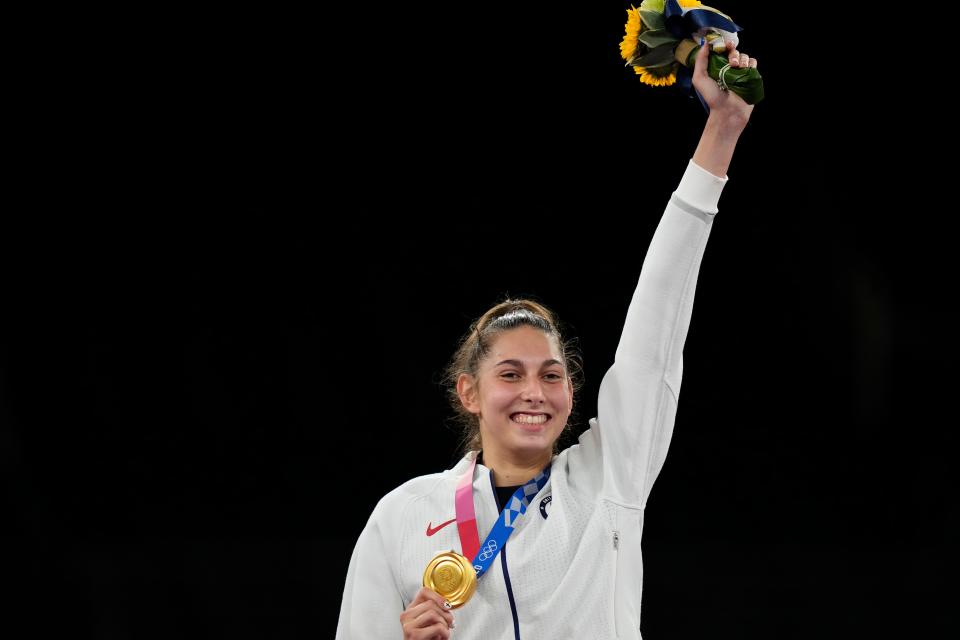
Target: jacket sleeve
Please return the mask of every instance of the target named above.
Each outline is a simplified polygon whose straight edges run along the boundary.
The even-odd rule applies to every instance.
[[[391,565],[383,520],[383,501],[381,501],[369,519],[357,542],[350,560],[341,606],[336,636],[336,640],[354,640],[404,638],[399,616],[405,608]]]
[[[570,453],[568,470],[572,484],[579,482],[584,489],[625,506],[643,508],[652,485],[662,467],[672,434],[682,374],[682,351],[690,321],[698,273],[721,191],[726,181],[709,173],[690,161],[677,190],[673,193],[649,246],[629,308],[614,362],[601,383],[598,401],[598,416]]]

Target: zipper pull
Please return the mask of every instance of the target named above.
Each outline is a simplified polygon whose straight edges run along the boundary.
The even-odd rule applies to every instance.
[[[613,531],[613,548],[618,551],[619,545],[619,532],[617,531]]]

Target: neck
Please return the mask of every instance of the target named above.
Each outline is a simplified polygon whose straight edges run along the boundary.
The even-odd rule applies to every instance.
[[[500,452],[495,449],[483,448],[483,465],[490,469],[493,476],[495,486],[515,486],[524,484],[542,471],[552,459],[552,450],[547,450],[529,455],[520,455],[507,452]]]

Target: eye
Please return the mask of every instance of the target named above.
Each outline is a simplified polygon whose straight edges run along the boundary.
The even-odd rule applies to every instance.
[[[563,379],[563,375],[555,372],[551,372],[544,375],[545,379],[552,381],[559,381]]]
[[[516,372],[508,371],[500,374],[500,377],[505,379],[512,380],[519,379],[520,376]]]

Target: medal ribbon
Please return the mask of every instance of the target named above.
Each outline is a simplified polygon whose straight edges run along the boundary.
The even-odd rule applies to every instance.
[[[479,539],[472,493],[472,488],[476,457],[459,481],[456,491],[455,502],[456,517],[462,552],[465,557],[471,559],[478,578],[485,573],[496,556],[505,545],[520,517],[525,513],[530,501],[543,487],[549,478],[551,469],[549,465],[539,474],[519,488],[507,502],[490,532],[481,546]]]

